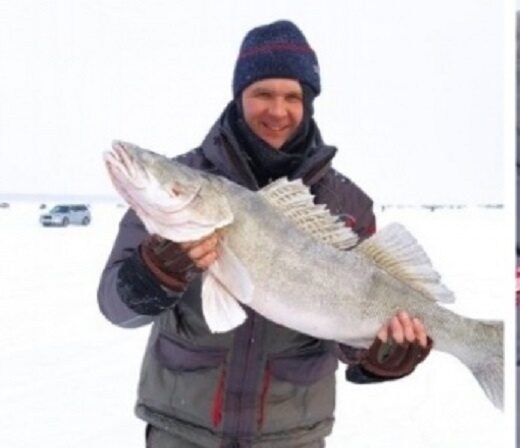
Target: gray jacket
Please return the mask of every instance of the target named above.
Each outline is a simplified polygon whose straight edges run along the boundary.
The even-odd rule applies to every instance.
[[[335,373],[339,352],[336,343],[316,339],[296,332],[267,320],[247,307],[248,320],[237,329],[223,334],[211,334],[201,313],[200,278],[193,281],[181,297],[155,284],[154,300],[161,305],[149,316],[141,314],[134,301],[129,305],[128,296],[139,296],[140,269],[134,269],[135,275],[130,281],[121,279],[121,268],[132,259],[139,264],[136,249],[147,234],[142,224],[132,210],[121,221],[119,233],[100,281],[98,298],[101,311],[111,322],[124,327],[134,327],[153,322],[149,340],[142,366],[136,410],[137,415],[153,425],[205,447],[257,446],[273,447],[295,447],[323,438],[331,432],[335,402]],[[331,168],[330,164],[336,150],[323,144],[318,132],[312,143],[313,149],[296,174],[309,186],[318,203],[325,203],[333,214],[338,215],[363,238],[374,232],[375,221],[370,198],[348,179]],[[229,126],[221,119],[214,126],[200,147],[178,158],[187,165],[224,176],[245,187],[254,190],[258,188]],[[148,293],[142,293],[143,301]]]

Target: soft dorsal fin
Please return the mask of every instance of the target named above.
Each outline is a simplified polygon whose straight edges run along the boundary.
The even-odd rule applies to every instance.
[[[371,259],[376,265],[387,272],[433,300],[450,303],[454,301],[454,294],[440,282],[440,276],[433,268],[429,257],[416,240],[405,227],[398,223],[392,223],[382,229],[356,247],[355,252],[361,252]]]
[[[354,247],[358,241],[358,236],[348,227],[337,218],[330,214],[325,205],[315,205],[314,199],[307,186],[306,187],[300,179],[291,181],[286,178],[280,178],[262,189],[259,193],[272,205],[278,209],[301,229],[316,239],[335,248],[344,250]]]

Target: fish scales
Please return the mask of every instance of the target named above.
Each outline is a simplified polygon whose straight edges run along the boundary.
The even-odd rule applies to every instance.
[[[438,348],[449,346],[460,325],[470,327],[479,323],[469,319],[463,318],[427,299],[407,285],[396,280],[373,264],[364,256],[353,251],[341,252],[325,246],[304,234],[271,208],[258,205],[247,211],[254,226],[230,229],[225,233],[231,247],[252,275],[254,284],[261,285],[255,299],[249,305],[274,321],[320,338],[331,339],[350,345],[367,348],[373,340],[375,333],[392,315],[404,309],[423,320]],[[299,310],[293,322],[288,322],[286,314]],[[239,201],[233,209],[237,215],[244,212]],[[260,197],[250,197],[249,204],[262,201]],[[274,303],[283,292],[284,299]]]
[[[289,312],[299,309],[297,319],[291,324],[293,328],[320,338],[332,339],[354,346],[367,347],[372,341],[377,330],[397,311],[405,309],[424,321],[439,349],[444,345],[444,339],[452,340],[450,335],[465,319],[439,306],[405,284],[394,279],[356,251],[341,252],[320,243],[304,233],[254,193],[241,196],[229,191],[228,195],[235,216],[244,215],[243,220],[250,224],[226,229],[222,232],[235,254],[240,258],[253,278],[254,285],[259,285],[258,302],[253,301],[249,305],[277,323],[288,326],[284,316]],[[283,291],[284,299],[278,305],[274,303]],[[469,319],[464,325],[473,325],[473,321]],[[448,321],[453,323],[447,327],[444,323]],[[341,319],[338,325],[338,315]]]

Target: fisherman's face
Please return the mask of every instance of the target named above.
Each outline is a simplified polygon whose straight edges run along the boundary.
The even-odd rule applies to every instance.
[[[275,149],[279,149],[296,131],[303,118],[304,109],[302,88],[298,81],[291,79],[270,78],[257,81],[245,88],[242,94],[242,105],[245,121],[255,134]]]

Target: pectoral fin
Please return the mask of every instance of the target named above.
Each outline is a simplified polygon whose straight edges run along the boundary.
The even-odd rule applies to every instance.
[[[242,324],[247,317],[239,302],[247,303],[251,301],[253,294],[253,287],[249,273],[227,245],[222,240],[219,249],[219,256],[204,275],[202,289],[202,307],[204,316],[208,325],[212,332],[223,332],[228,331]]]
[[[246,318],[246,314],[235,298],[229,292],[223,284],[210,272],[205,272],[202,287],[202,309],[207,325],[213,333],[218,332],[226,332],[242,324]]]

